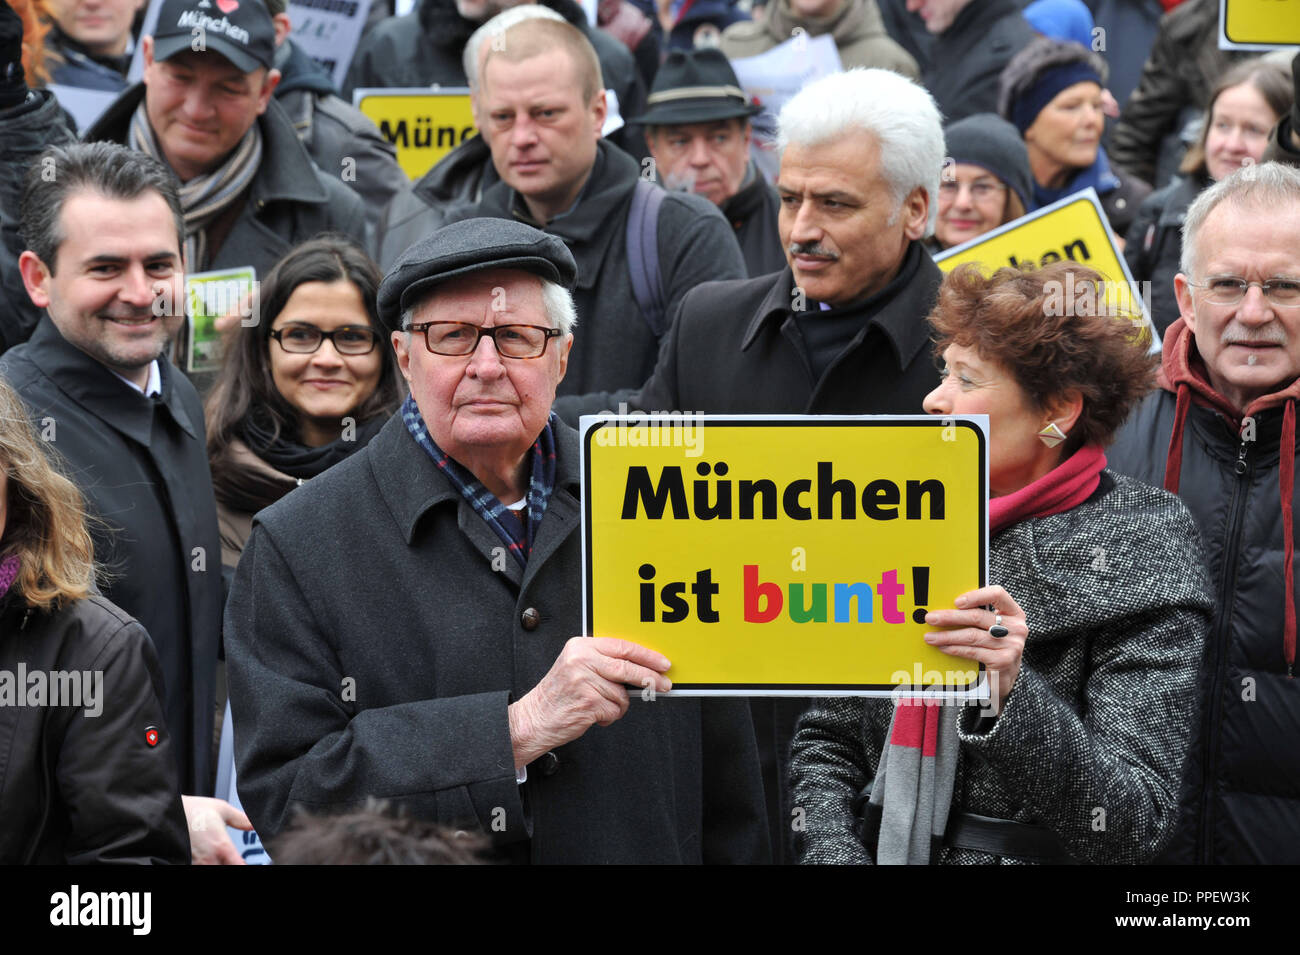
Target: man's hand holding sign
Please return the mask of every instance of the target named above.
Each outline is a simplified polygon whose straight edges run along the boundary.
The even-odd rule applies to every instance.
[[[632,642],[617,639],[573,637],[565,645],[564,649],[542,681],[520,700],[509,706],[509,724],[516,766],[523,767],[548,751],[582,736],[593,724],[608,726],[626,714],[630,701],[627,687],[653,687],[658,694],[671,690],[671,681],[664,674],[672,664],[663,655]]]

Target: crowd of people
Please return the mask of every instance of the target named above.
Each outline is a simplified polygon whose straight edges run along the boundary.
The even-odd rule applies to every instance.
[[[158,0],[152,31],[142,34],[143,0],[0,0],[0,673],[70,674],[78,697],[21,704],[0,678],[0,862],[242,863],[226,827],[257,830],[276,862],[757,863],[1242,863],[1300,861],[1300,748],[1287,742],[1296,722],[1296,403],[1300,396],[1300,56],[1218,50],[1217,0],[696,0],[601,0],[592,23],[575,0],[376,0],[341,88],[297,43],[285,0]],[[616,410],[783,415],[988,415],[988,584],[929,610],[925,642],[987,674],[989,706],[853,697],[671,697],[672,661],[620,634],[582,635],[580,414]],[[946,272],[935,257],[1091,188],[1153,319],[1116,305],[1108,277],[1083,264],[968,263]],[[388,140],[348,99],[355,88],[468,87],[477,131],[411,180]],[[840,64],[767,111],[739,81],[736,62],[823,35],[832,38]],[[187,274],[251,272],[255,292],[218,317],[219,365],[183,372],[199,330],[187,317]],[[215,790],[223,736],[232,739],[238,796]],[[109,97],[97,117],[72,116],[72,88]],[[1062,286],[1093,291],[1077,309],[1052,306]]]

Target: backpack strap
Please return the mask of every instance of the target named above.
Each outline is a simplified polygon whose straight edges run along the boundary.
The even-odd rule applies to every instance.
[[[626,233],[626,249],[633,294],[643,317],[656,337],[660,337],[666,329],[666,302],[663,292],[657,240],[659,212],[667,192],[652,182],[638,178],[632,198]]]

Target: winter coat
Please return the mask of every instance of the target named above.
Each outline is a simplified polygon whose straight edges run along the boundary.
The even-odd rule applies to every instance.
[[[1109,154],[1114,163],[1144,181],[1159,186],[1165,185],[1157,168],[1162,142],[1167,136],[1177,136],[1186,117],[1203,114],[1214,82],[1232,65],[1255,54],[1248,51],[1221,51],[1217,44],[1219,0],[1185,0],[1161,19],[1159,29],[1138,83],[1111,132]]]
[[[1186,508],[1172,495],[1105,470],[1097,491],[1084,503],[1064,513],[1021,521],[994,535],[989,544],[989,581],[1003,586],[1024,610],[1029,629],[1018,676],[996,718],[981,718],[979,706],[963,706],[956,714],[960,744],[949,824],[958,811],[1050,828],[1073,859],[1095,863],[1138,863],[1150,860],[1170,836],[1176,817],[1178,785],[1195,708],[1196,663],[1204,642],[1212,605],[1196,528]],[[868,863],[874,860],[854,828],[852,801],[873,780],[894,710],[891,699],[840,698],[819,701],[802,717],[793,744],[794,803],[806,810],[805,828],[799,838],[804,863]],[[965,848],[943,847],[939,863],[1006,863],[1020,860]]]
[[[65,125],[58,101],[47,89],[29,92],[30,102],[7,112],[0,112],[0,297],[0,353],[28,340],[44,312],[31,302],[19,272],[18,259],[27,246],[19,234],[19,207],[27,170],[47,146],[67,144],[76,141],[75,130]]]
[[[401,254],[418,240],[446,224],[457,209],[470,207],[481,201],[483,190],[500,181],[491,159],[490,149],[482,136],[476,134],[462,142],[419,179],[402,187],[394,196],[380,216],[372,241],[374,258],[385,272],[392,268]]]
[[[461,58],[467,41],[479,24],[462,18],[453,0],[419,0],[417,8],[407,15],[384,20],[359,42],[344,85],[344,95],[350,102],[355,89],[367,87],[466,87],[468,83]],[[552,9],[585,34],[597,54],[605,86],[617,95],[620,115],[627,119],[645,111],[646,89],[631,52],[621,42],[588,23],[584,10],[573,0],[547,0],[543,5]],[[611,135],[616,144],[640,158],[646,154],[640,135],[629,135],[626,127]]]
[[[373,229],[388,201],[410,181],[397,162],[395,149],[370,119],[338,96],[328,73],[294,44],[290,38],[277,50],[276,66],[283,76],[274,93],[275,100],[285,112],[315,165],[328,176],[343,181],[361,198],[368,226]]]
[[[203,409],[191,383],[165,358],[159,360],[163,392],[158,399],[146,398],[62,336],[49,317],[43,318],[29,342],[0,356],[0,375],[24,398],[36,428],[65,461],[69,475],[87,498],[89,509],[99,520],[91,524],[96,559],[113,575],[102,589],[104,597],[138,620],[154,641],[162,668],[166,723],[173,734],[182,787],[187,794],[209,794],[215,673],[220,638],[222,591],[217,520],[205,446]]]
[[[1300,380],[1238,412],[1208,384],[1191,334],[1181,318],[1166,332],[1160,391],[1146,399],[1120,433],[1110,455],[1113,467],[1151,484],[1170,486],[1188,506],[1203,534],[1217,602],[1200,674],[1200,718],[1193,731],[1182,792],[1179,826],[1162,862],[1244,864],[1300,862],[1300,748],[1293,744],[1294,729],[1300,721],[1300,702],[1286,657],[1287,612],[1300,585],[1300,564],[1293,569],[1288,593],[1286,566],[1294,554],[1294,519],[1283,511],[1283,497],[1293,513],[1300,505],[1295,489],[1295,405],[1300,396]],[[1283,431],[1290,415],[1290,439]]]
[[[318,170],[300,141],[289,119],[274,98],[257,120],[263,139],[263,153],[260,165],[245,195],[234,223],[210,262],[190,265],[189,271],[232,269],[252,265],[259,281],[291,248],[326,231],[342,232],[364,246],[366,239],[365,212],[361,199],[342,181],[339,174]],[[138,84],[122,95],[85,134],[84,140],[127,144],[130,120],[144,95],[144,84]]]
[[[565,377],[558,390],[560,394],[580,394],[635,387],[646,380],[654,368],[660,340],[637,308],[628,263],[626,227],[640,168],[630,156],[601,140],[591,175],[574,209],[539,228],[562,239],[577,261],[577,283],[573,291],[578,323]],[[659,211],[657,245],[666,316],[670,316],[684,296],[703,282],[744,277],[746,268],[732,229],[713,202],[692,194],[667,192]],[[484,191],[480,205],[448,217],[448,221],[473,216],[529,219],[519,196],[503,181]]]
[[[922,73],[921,82],[935,99],[946,125],[976,113],[997,111],[1000,74],[1011,59],[1037,35],[1021,14],[1021,5],[1014,0],[981,0],[969,4],[960,11],[947,30],[935,36],[930,48],[930,66]]]
[[[1173,284],[1174,277],[1181,269],[1182,227],[1189,205],[1209,183],[1205,177],[1195,176],[1177,179],[1144,199],[1128,230],[1124,255],[1135,282],[1151,282],[1151,314],[1158,332],[1162,336],[1180,315]]]
[[[95,595],[47,613],[31,609],[13,591],[0,598],[0,672],[17,677],[19,664],[25,666],[26,681],[13,684],[21,695],[30,689],[34,673],[91,674],[89,687],[81,683],[79,693],[91,692],[96,699],[62,697],[56,706],[51,681],[45,705],[18,705],[13,699],[0,706],[0,737],[7,741],[0,751],[0,864],[188,864],[190,849],[172,738],[163,717],[163,680],[154,646],[140,624],[104,598]],[[157,734],[151,746],[145,733],[152,728]]]
[[[582,414],[617,409],[621,400],[638,409],[713,414],[919,414],[924,396],[937,385],[936,368],[931,356],[931,327],[925,319],[935,302],[943,275],[928,254],[914,248],[919,257],[914,274],[865,326],[819,381],[813,379],[791,305],[794,299],[794,277],[788,265],[782,272],[746,280],[703,284],[685,297],[664,344],[654,374],[638,394],[598,394],[557,400],[555,409],[570,421]],[[751,699],[767,787],[769,828],[779,862],[793,862],[789,801],[785,772],[794,723],[809,701],[801,698]]]
[[[365,448],[259,514],[239,565],[225,620],[239,787],[245,809],[264,838],[282,830],[292,804],[326,812],[376,797],[390,800],[414,816],[450,826],[479,828],[520,863],[764,862],[769,858],[752,725],[744,701],[632,697],[627,715],[607,727],[596,727],[528,764],[526,782],[517,782],[506,709],[545,677],[567,640],[581,631],[580,471],[577,433],[558,425],[555,487],[525,569],[502,555],[501,542],[395,416]]]
[[[826,18],[801,17],[792,10],[788,0],[775,0],[768,4],[766,17],[761,21],[743,21],[728,27],[723,33],[720,46],[729,59],[755,56],[791,39],[796,28],[813,37],[829,33],[834,39],[843,68],[872,67],[888,69],[916,80],[921,75],[916,61],[886,33],[875,0],[847,0],[837,12]]]
[[[779,233],[778,222],[780,207],[780,197],[751,161],[747,174],[748,183],[721,204],[719,208],[732,225],[745,262],[747,272],[750,278],[775,272],[786,267],[787,261]]]

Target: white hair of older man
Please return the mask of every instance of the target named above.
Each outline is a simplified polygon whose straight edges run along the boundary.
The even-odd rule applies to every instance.
[[[463,51],[462,60],[464,71],[471,91],[476,89],[478,84],[478,52],[484,40],[494,35],[502,35],[511,27],[518,23],[531,19],[547,19],[565,22],[563,16],[551,9],[537,4],[525,4],[505,10],[487,21],[472,33]]]
[[[945,143],[940,114],[931,95],[923,87],[890,70],[856,68],[826,76],[807,85],[786,103],[779,114],[777,147],[782,154],[789,145],[808,147],[823,145],[852,130],[859,129],[873,133],[879,145],[882,171],[898,206],[889,224],[896,222],[904,199],[917,187],[925,188],[929,199],[929,215],[925,235],[932,235],[937,215],[939,184],[944,162]]]
[[[576,310],[571,293],[559,284],[539,278],[544,310],[552,326],[558,328],[563,335],[570,334],[577,324]],[[412,323],[415,309],[429,300],[436,291],[436,288],[414,305],[402,311],[400,315],[400,330],[407,332],[409,342],[409,327]]]
[[[1179,269],[1188,277],[1195,277],[1199,261],[1197,255],[1197,240],[1198,234],[1210,212],[1222,202],[1258,209],[1261,217],[1297,216],[1300,212],[1296,207],[1300,204],[1300,169],[1276,162],[1246,165],[1211,185],[1199,194],[1186,213],[1182,229],[1183,237]]]

